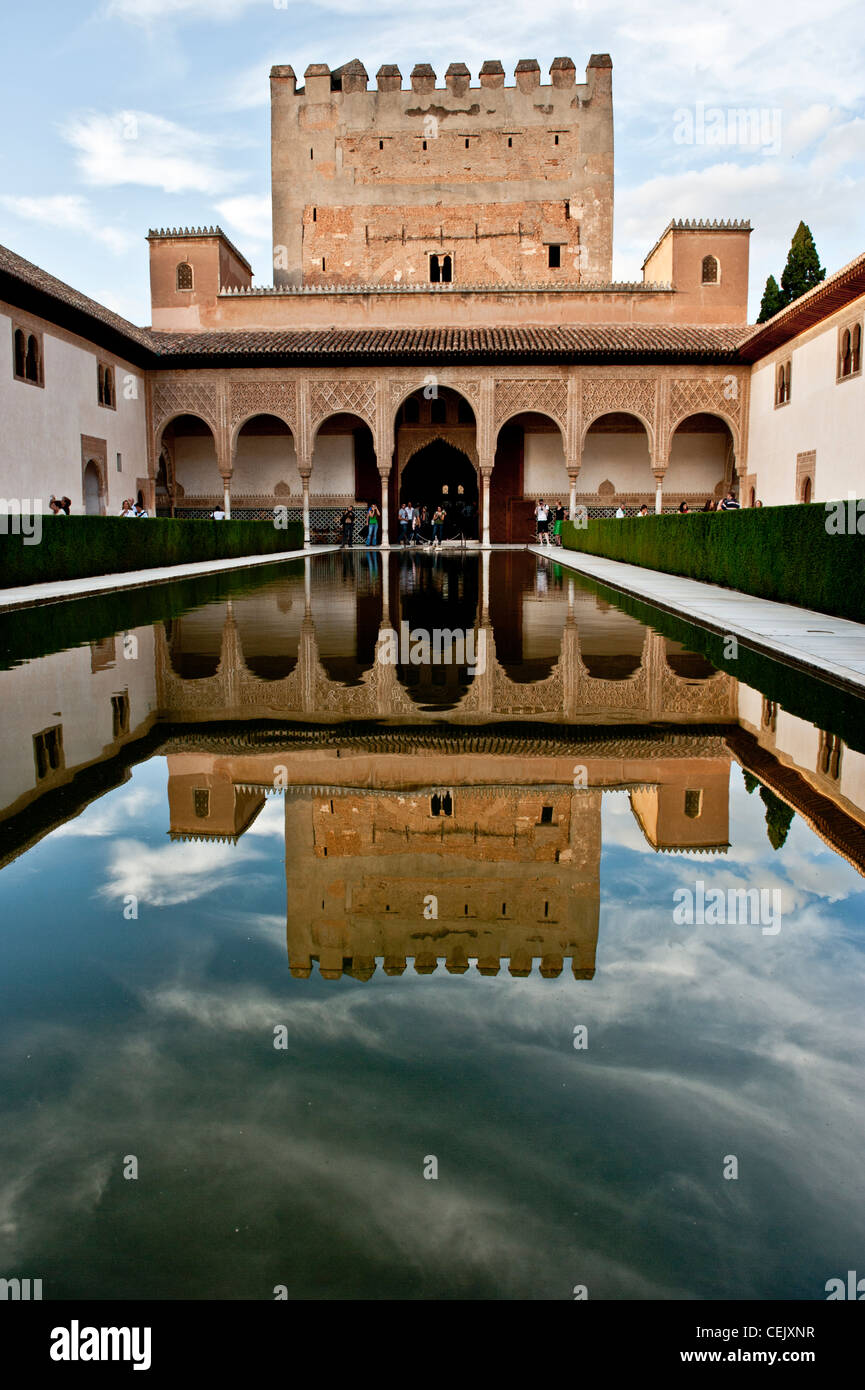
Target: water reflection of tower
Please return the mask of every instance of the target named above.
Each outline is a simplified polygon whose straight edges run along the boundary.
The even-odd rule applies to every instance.
[[[462,786],[453,784],[454,759],[427,756],[424,769],[435,780],[424,789],[391,787],[357,790],[341,787],[289,792],[286,801],[287,938],[291,974],[308,977],[316,960],[323,978],[370,977],[379,958],[387,974],[401,974],[411,958],[418,973],[431,973],[442,960],[450,973],[464,973],[472,959],[483,974],[497,974],[504,959],[512,975],[528,975],[537,961],[542,975],[555,978],[568,960],[577,979],[594,975],[599,913],[600,790],[575,791],[564,786]]]

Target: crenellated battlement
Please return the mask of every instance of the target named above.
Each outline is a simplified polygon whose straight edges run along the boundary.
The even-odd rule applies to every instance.
[[[376,73],[376,92],[397,92],[427,95],[436,92],[464,96],[466,92],[494,89],[528,92],[547,85],[553,89],[573,89],[576,85],[576,66],[570,57],[562,56],[554,59],[549,70],[550,84],[541,84],[541,66],[536,58],[521,59],[514,68],[514,84],[506,89],[504,65],[497,59],[486,60],[479,69],[477,85],[472,86],[470,68],[462,61],[452,62],[447,69],[442,86],[437,86],[437,75],[430,63],[418,63],[412,69],[407,87],[403,86],[403,74],[396,64],[383,64]],[[293,95],[317,102],[335,93],[350,95],[367,92],[370,79],[362,60],[354,59],[334,69],[325,63],[309,64],[304,73],[304,85],[298,87],[295,71],[291,65],[276,65],[271,68],[270,79],[286,85]],[[586,85],[591,85],[589,74],[613,69],[610,54],[592,54],[586,67]]]

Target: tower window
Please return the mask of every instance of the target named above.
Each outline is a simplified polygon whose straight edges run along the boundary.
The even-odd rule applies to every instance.
[[[210,793],[209,789],[195,789],[193,792],[193,808],[195,817],[201,819],[208,819],[210,812]]]
[[[444,254],[430,253],[430,283],[450,283],[452,279],[452,258],[450,254]]]
[[[313,207],[312,210],[312,221],[315,222],[317,221],[317,208]]]
[[[465,138],[465,148],[469,150],[470,144],[469,138]]]
[[[554,143],[557,147],[559,144],[559,135],[555,133],[554,139]]]
[[[543,806],[541,809],[541,813],[540,824],[545,825],[553,824],[553,806]]]
[[[427,140],[423,140],[422,144],[422,148],[425,152],[428,148],[427,144]]]
[[[193,270],[191,265],[187,262],[183,262],[177,265],[176,272],[176,289],[179,291],[188,291],[193,289]]]
[[[111,409],[116,409],[116,401],[114,385],[114,373],[112,367],[97,361],[98,404]]]
[[[702,808],[702,790],[686,790],[684,798],[684,813],[686,817],[693,819],[699,818]]]
[[[719,282],[719,263],[716,257],[712,255],[708,255],[702,259],[702,284],[714,284]]]
[[[550,244],[548,247],[548,268],[560,268],[561,264],[561,247],[557,244]]]
[[[310,159],[313,160],[314,156],[314,152],[312,148],[310,148]]]
[[[321,268],[324,272],[326,268],[326,258],[322,255],[321,262]]]
[[[512,148],[512,137],[509,136],[507,141],[508,147],[508,148]]]
[[[383,151],[384,145],[384,144],[383,140],[379,140],[379,149]]]

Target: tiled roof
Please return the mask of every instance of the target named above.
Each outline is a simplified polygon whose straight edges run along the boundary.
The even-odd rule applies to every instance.
[[[864,252],[764,323],[750,329],[742,345],[742,359],[749,362],[758,360],[802,332],[829,317],[840,309],[865,294],[865,254]]]
[[[128,346],[138,350],[133,353],[135,360],[140,359],[141,349],[152,350],[153,345],[149,329],[137,327],[120,315],[91,299],[0,244],[0,296],[20,307],[22,292],[25,297],[24,306],[52,321],[62,320],[62,326],[108,345],[107,337],[126,340],[115,348],[120,356]]]
[[[735,360],[739,345],[753,330],[747,326],[601,324],[475,328],[346,328],[242,330],[165,333],[137,326],[4,247],[0,246],[0,299],[25,308],[145,367],[206,365],[269,360],[284,363],[358,362],[532,359],[557,360]]]
[[[160,357],[178,359],[278,358],[282,359],[376,361],[407,358],[442,361],[447,359],[550,358],[565,361],[584,359],[675,359],[734,360],[738,346],[750,330],[747,326],[597,324],[565,327],[537,326],[478,328],[396,328],[235,331],[187,333],[152,333],[152,338]]]

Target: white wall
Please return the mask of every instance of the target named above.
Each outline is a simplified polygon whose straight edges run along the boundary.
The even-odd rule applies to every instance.
[[[123,499],[135,492],[136,479],[147,475],[146,428],[144,375],[128,363],[48,324],[0,304],[0,497],[41,499],[47,512],[50,494],[70,496],[75,515],[84,511],[82,480],[81,434],[93,436],[107,441],[108,514],[119,512]],[[43,332],[44,388],[14,379],[13,321],[25,328],[33,324]],[[115,365],[116,409],[100,407],[97,394],[97,359]],[[116,470],[116,453],[122,457],[122,472]]]
[[[315,440],[310,488],[312,495],[345,495],[355,497],[354,441],[352,435],[327,435],[319,434]]]
[[[609,479],[620,493],[642,492],[654,495],[655,481],[651,470],[648,443],[645,433],[594,433],[589,431],[585,440],[581,469],[577,482],[577,492],[596,493],[601,483]]]
[[[748,474],[756,474],[756,495],[767,505],[796,502],[796,454],[816,450],[815,500],[846,498],[850,490],[859,498],[865,491],[865,377],[861,375],[836,383],[836,357],[839,326],[858,314],[860,322],[865,314],[865,296],[753,366],[751,381],[749,420]],[[776,364],[789,358],[792,362],[791,398],[788,404],[774,408]]]
[[[289,488],[290,493],[299,498],[301,491],[300,477],[297,470],[294,441],[290,435],[245,435],[241,433],[238,439],[231,485],[232,494],[259,495],[273,493],[277,484],[281,482]]]
[[[541,497],[546,493],[563,494],[567,497],[569,489],[569,481],[566,469],[562,439],[559,433],[525,433],[524,440],[524,497]]]
[[[112,753],[144,724],[156,707],[156,692],[153,627],[141,627],[131,633],[137,640],[137,657],[125,659],[122,635],[114,639],[115,664],[93,671],[90,644],[28,662],[22,666],[0,672],[0,706],[3,710],[4,756],[0,763],[0,809],[5,810],[38,786],[32,737],[47,728],[61,725],[66,771],[84,766]],[[129,737],[113,740],[111,696],[126,690],[130,698]],[[46,785],[56,785],[56,774],[48,774]]]

